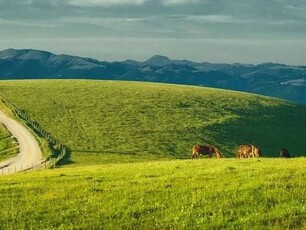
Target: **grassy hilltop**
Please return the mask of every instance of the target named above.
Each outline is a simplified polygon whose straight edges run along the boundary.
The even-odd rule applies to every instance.
[[[79,163],[88,164],[94,162],[108,162],[145,161],[153,159],[189,158],[192,145],[199,143],[210,143],[215,145],[220,149],[224,156],[234,156],[237,146],[244,143],[252,143],[260,146],[264,156],[277,156],[280,148],[284,147],[289,149],[296,156],[306,154],[305,138],[306,134],[306,124],[305,119],[306,107],[296,105],[280,100],[249,94],[214,89],[186,86],[126,82],[70,80],[63,81],[57,80],[40,80],[38,81],[6,81],[0,82],[0,91],[3,96],[25,112],[61,142],[67,145],[72,151],[71,160]]]

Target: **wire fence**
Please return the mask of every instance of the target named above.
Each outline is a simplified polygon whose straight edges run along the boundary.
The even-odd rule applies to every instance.
[[[52,153],[52,155],[48,157],[47,158],[44,162],[41,162],[32,166],[32,167],[23,166],[24,168],[22,171],[22,166],[15,168],[17,169],[10,167],[5,167],[8,169],[5,169],[3,166],[0,170],[8,170],[12,172],[24,171],[32,169],[32,170],[52,168],[56,166],[58,162],[65,158],[68,154],[68,148],[64,145],[58,141],[49,133],[43,129],[41,127],[37,122],[33,120],[22,110],[16,107],[16,106],[6,99],[1,95],[0,94],[1,101],[10,109],[11,109],[15,116],[17,117],[25,123],[34,133],[36,135],[41,138],[45,140],[48,146]]]
[[[45,161],[43,162],[39,162],[34,164],[34,163],[30,165],[3,165],[0,169],[0,174],[2,175],[14,173],[20,172],[35,171],[45,169],[47,169],[49,165],[49,161]]]

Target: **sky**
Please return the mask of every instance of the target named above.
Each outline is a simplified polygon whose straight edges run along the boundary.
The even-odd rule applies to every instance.
[[[219,63],[253,63],[274,62],[297,65],[306,65],[306,0],[301,0],[0,0],[0,50],[11,48],[28,48],[45,50],[58,54],[68,54],[94,58],[109,61],[131,59],[141,61],[145,60],[156,54],[168,56],[173,59],[186,59],[200,62],[204,61]]]

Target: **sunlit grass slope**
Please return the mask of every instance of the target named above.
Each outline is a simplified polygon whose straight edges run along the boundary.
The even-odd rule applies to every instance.
[[[10,158],[14,156],[18,153],[18,146],[15,140],[4,126],[0,123],[0,162]]]
[[[0,162],[4,161],[13,157],[17,155],[19,150],[18,147],[18,145],[15,139],[15,138],[12,137],[11,133],[7,130],[5,126],[2,125],[2,123],[0,123]],[[4,106],[3,108],[0,102],[0,109],[3,110],[4,108]]]
[[[282,147],[288,148],[295,156],[306,154],[305,138],[306,134],[306,107],[294,105],[280,100],[249,94],[213,89],[197,87],[160,84],[105,81],[71,80],[40,80],[36,81],[0,81],[0,94],[24,111],[61,142],[69,147],[72,152],[71,159],[76,162],[86,164],[94,162],[109,162],[144,161],[153,159],[184,158],[190,157],[191,147],[198,143],[210,143],[216,145],[225,156],[234,156],[237,146],[244,143],[252,143],[260,146],[264,156],[276,156]]]
[[[276,229],[306,229],[306,188],[305,179],[306,171],[306,158],[284,159],[263,159],[223,159],[179,160],[156,162],[117,164],[106,164],[102,166],[82,166],[0,177],[0,191],[1,195],[0,210],[0,223],[1,229]]]

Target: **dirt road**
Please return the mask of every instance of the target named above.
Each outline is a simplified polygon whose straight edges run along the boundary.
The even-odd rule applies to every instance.
[[[0,162],[0,175],[3,174],[13,173],[26,170],[35,167],[40,167],[43,159],[42,155],[41,150],[37,141],[31,132],[27,130],[24,126],[17,122],[17,121],[10,118],[1,111],[0,112],[0,121],[10,132],[17,140],[19,147],[19,154],[15,157],[11,159],[4,162]]]

